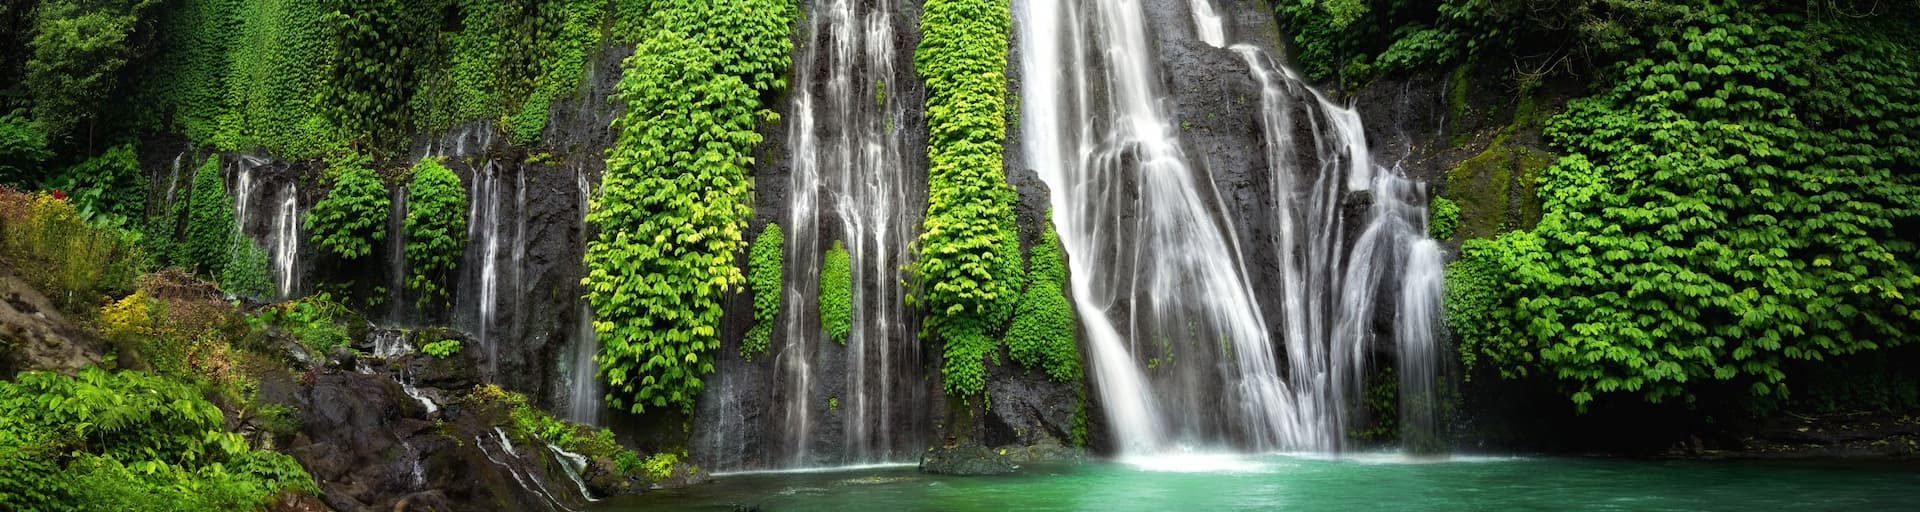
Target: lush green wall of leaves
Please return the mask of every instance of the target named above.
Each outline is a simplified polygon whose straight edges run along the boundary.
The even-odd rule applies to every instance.
[[[775,116],[760,103],[772,92],[784,88],[792,45],[790,35],[797,12],[788,0],[656,0],[645,24],[646,30],[617,88],[627,109],[615,123],[621,133],[610,153],[600,195],[593,200],[588,220],[598,230],[585,255],[587,297],[597,315],[595,326],[604,348],[596,358],[609,387],[610,403],[636,412],[672,406],[690,412],[706,375],[714,370],[723,298],[746,282],[735,257],[747,248],[743,234],[750,215],[752,148],[761,141],[755,122]]]
[[[757,355],[765,352],[769,347],[774,325],[782,304],[784,292],[784,234],[778,225],[769,223],[754,239],[749,256],[749,285],[753,294],[754,306],[754,324],[747,333],[740,349],[740,355],[750,361]]]
[[[1043,237],[1032,249],[1027,288],[1019,303],[1006,339],[1011,359],[1031,369],[1042,369],[1051,379],[1061,382],[1078,382],[1082,376],[1082,360],[1076,337],[1077,318],[1074,310],[1064,293],[1067,285],[1067,272],[1064,255],[1056,233],[1050,226],[1043,231]]]
[[[344,260],[356,260],[372,252],[373,243],[385,239],[391,208],[391,200],[384,182],[379,175],[367,167],[363,159],[355,155],[334,159],[328,174],[332,175],[332,185],[325,196],[307,212],[305,226],[317,245]]]
[[[405,221],[406,240],[404,248],[408,267],[407,288],[419,294],[418,302],[421,306],[446,300],[449,274],[456,265],[466,242],[469,199],[458,175],[433,157],[419,161],[411,171],[407,185],[408,209]]]
[[[1761,397],[1786,393],[1788,361],[1819,361],[1906,344],[1920,326],[1920,173],[1914,172],[1920,128],[1916,22],[1910,14],[1810,19],[1798,8],[1753,9],[1722,2],[1673,2],[1673,14],[1639,32],[1593,93],[1548,122],[1544,134],[1565,155],[1539,177],[1544,214],[1537,228],[1466,243],[1463,258],[1449,270],[1448,313],[1464,359],[1508,376],[1537,375],[1556,380],[1579,405],[1609,394],[1630,394],[1654,401],[1691,397],[1703,385],[1734,385]]]
[[[1023,271],[1013,208],[1017,195],[1007,183],[1002,165],[1007,115],[1007,84],[1005,74],[1011,17],[1008,3],[988,0],[934,0],[927,3],[920,23],[925,34],[914,57],[917,72],[926,81],[929,134],[929,205],[912,270],[920,283],[915,299],[924,313],[924,326],[943,347],[943,388],[951,396],[976,396],[985,392],[985,358],[994,352],[1020,289]]]
[[[836,240],[824,257],[820,275],[820,285],[819,312],[821,326],[832,339],[844,345],[850,335],[852,328],[852,305],[853,288],[850,254],[841,241]]]

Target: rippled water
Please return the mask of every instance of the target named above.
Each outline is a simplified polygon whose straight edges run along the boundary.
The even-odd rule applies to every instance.
[[[607,511],[670,510],[940,510],[963,511],[1038,510],[1602,510],[1639,511],[1690,510],[1920,510],[1920,463],[1721,461],[1678,461],[1560,458],[1456,457],[1440,460],[1384,455],[1357,455],[1337,460],[1308,457],[1179,456],[1028,469],[1023,474],[1003,477],[945,477],[922,475],[911,467],[883,467],[838,471],[722,475],[711,484],[602,503]]]

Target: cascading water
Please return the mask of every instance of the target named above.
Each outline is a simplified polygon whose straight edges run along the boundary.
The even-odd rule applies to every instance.
[[[281,195],[280,202],[274,213],[270,255],[277,292],[281,298],[290,298],[297,293],[297,266],[301,241],[298,196],[294,183],[289,181],[285,186]]]
[[[917,449],[925,383],[919,377],[919,354],[911,317],[905,305],[901,269],[908,263],[907,244],[917,217],[908,193],[916,182],[903,157],[905,140],[901,130],[909,104],[888,90],[888,83],[899,79],[896,60],[895,9],[891,2],[824,0],[811,5],[804,53],[798,61],[788,141],[792,156],[786,250],[785,319],[778,355],[783,456],[789,466],[883,461]],[[820,359],[823,335],[816,317],[824,233],[844,241],[852,263],[852,330],[846,342],[844,364]],[[839,412],[841,443],[816,440],[822,409]],[[831,401],[820,394],[837,390]],[[815,452],[817,443],[832,452]]]
[[[408,213],[408,188],[403,185],[392,190],[388,226],[388,252],[387,256],[389,317],[387,321],[397,325],[405,325],[407,320],[406,282],[406,256],[405,252],[406,234],[406,217]]]
[[[1394,173],[1375,173],[1357,113],[1329,102],[1254,46],[1234,45],[1262,89],[1260,113],[1274,200],[1272,244],[1242,247],[1228,207],[1215,189],[1208,171],[1186,155],[1140,0],[1086,1],[1025,1],[1016,12],[1021,44],[1023,144],[1028,160],[1052,189],[1055,225],[1069,254],[1075,302],[1087,331],[1092,370],[1120,451],[1133,454],[1218,444],[1244,449],[1338,450],[1372,343],[1371,320],[1387,274],[1423,236],[1424,203],[1415,185]],[[1344,251],[1342,203],[1351,193],[1372,190],[1375,196],[1364,231],[1350,253]],[[1199,39],[1223,48],[1225,30],[1210,0],[1189,0]],[[1248,260],[1280,268],[1282,290],[1254,290]],[[1293,141],[1296,123],[1304,123],[1313,141]],[[1267,325],[1267,311],[1279,315],[1278,340]],[[1309,143],[1313,161],[1299,161],[1299,144]]]
[[[494,334],[498,327],[498,315],[502,293],[513,293],[519,289],[516,282],[502,282],[503,274],[518,269],[517,261],[503,261],[502,245],[510,243],[502,232],[509,211],[504,211],[506,186],[501,167],[489,159],[474,175],[469,195],[473,203],[469,213],[469,259],[479,271],[468,281],[474,285],[474,327],[472,331],[486,356],[489,377],[497,373],[498,349]],[[518,255],[518,247],[509,249],[511,254]]]
[[[597,364],[594,359],[600,347],[593,323],[593,313],[590,303],[582,299],[578,304],[570,358],[564,362],[563,375],[567,376],[565,416],[568,420],[589,425],[599,425],[605,405],[602,388],[597,376]],[[575,174],[580,196],[582,231],[586,230],[585,214],[591,198],[591,186],[583,169],[575,168]]]
[[[1441,350],[1438,337],[1444,280],[1445,260],[1438,243],[1432,240],[1420,240],[1411,247],[1403,280],[1395,333],[1398,346],[1401,440],[1408,450],[1418,452],[1436,452],[1445,450],[1444,439],[1440,432],[1440,404],[1443,398],[1440,394],[1438,369]]]

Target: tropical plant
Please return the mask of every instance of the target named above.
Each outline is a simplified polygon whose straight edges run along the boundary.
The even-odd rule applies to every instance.
[[[996,337],[1011,313],[1021,286],[1022,272],[1014,212],[1015,192],[1007,183],[1002,165],[1007,116],[1005,75],[1011,15],[1008,3],[983,0],[935,0],[928,2],[920,22],[925,32],[915,55],[916,70],[926,83],[929,136],[929,204],[913,270],[919,284],[915,299],[925,314],[925,326],[943,346],[943,388],[951,396],[978,396],[985,390],[985,358],[999,347]]]
[[[407,288],[418,293],[421,306],[446,298],[447,276],[456,265],[466,242],[468,201],[467,193],[458,176],[434,157],[419,161],[411,172],[411,178],[407,185],[408,207],[405,225],[407,235],[405,251],[409,272]]]
[[[1017,308],[1006,338],[1011,359],[1031,369],[1042,369],[1052,379],[1059,382],[1075,382],[1081,379],[1081,358],[1075,334],[1078,324],[1074,309],[1063,293],[1067,283],[1067,270],[1057,234],[1051,229],[1044,229],[1042,239],[1033,247],[1027,288]]]
[[[754,239],[749,256],[749,283],[754,299],[754,325],[748,332],[740,349],[740,356],[750,361],[758,354],[763,353],[768,349],[775,320],[781,307],[784,281],[783,269],[784,235],[778,225],[769,223]]]
[[[374,242],[385,240],[391,205],[388,192],[380,176],[367,167],[364,157],[349,155],[332,161],[333,185],[323,199],[313,205],[306,216],[305,227],[311,234],[314,242],[344,260],[354,260],[372,253]]]
[[[821,326],[833,340],[845,345],[852,328],[852,281],[850,255],[841,242],[836,240],[825,256],[820,275],[819,313]]]
[[[221,275],[238,229],[235,218],[234,204],[219,173],[219,158],[207,159],[193,179],[187,216],[184,241],[174,247],[179,252],[171,259],[175,264],[199,271],[204,275],[215,276]]]

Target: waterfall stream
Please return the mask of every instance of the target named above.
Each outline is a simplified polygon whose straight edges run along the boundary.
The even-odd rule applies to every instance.
[[[279,206],[275,209],[270,240],[271,250],[270,254],[277,293],[281,298],[291,298],[297,295],[297,285],[299,249],[301,244],[301,221],[299,213],[298,192],[293,182],[288,180],[281,194]]]
[[[1028,1],[1017,3],[1016,27],[1021,42],[1023,151],[1053,192],[1054,222],[1070,257],[1074,298],[1087,332],[1090,366],[1122,454],[1162,453],[1197,448],[1328,451],[1340,449],[1373,345],[1374,304],[1401,276],[1391,270],[1404,265],[1415,246],[1437,263],[1437,246],[1424,238],[1425,192],[1397,173],[1375,169],[1357,111],[1333,103],[1253,45],[1226,45],[1225,29],[1210,0],[1189,0],[1197,37],[1210,46],[1228,48],[1244,60],[1261,90],[1259,116],[1274,199],[1271,243],[1242,246],[1229,207],[1215,188],[1210,171],[1186,152],[1142,1]],[[1437,270],[1423,268],[1418,289],[1388,306],[1425,308],[1399,317],[1407,323],[1395,335],[1431,347],[1437,307]],[[1357,240],[1348,251],[1343,204],[1370,190],[1373,201]],[[1250,262],[1278,268],[1282,290],[1254,289]],[[1279,315],[1277,331],[1268,327],[1268,315]],[[1313,140],[1293,140],[1302,126]]]
[[[907,193],[915,182],[903,159],[905,140],[899,129],[910,106],[887,88],[896,75],[895,7],[889,2],[823,0],[810,5],[803,53],[797,62],[788,138],[792,156],[786,250],[785,319],[776,363],[783,400],[778,400],[787,465],[844,464],[888,460],[918,448],[918,432],[901,432],[924,409],[924,384],[919,377],[919,345],[905,300],[902,269],[909,261],[907,246],[918,218]],[[843,240],[851,259],[853,325],[840,361],[823,360],[839,348],[828,345],[818,320],[820,259],[831,240]],[[822,442],[815,430],[837,418],[839,442]],[[815,453],[816,445],[833,453]]]

